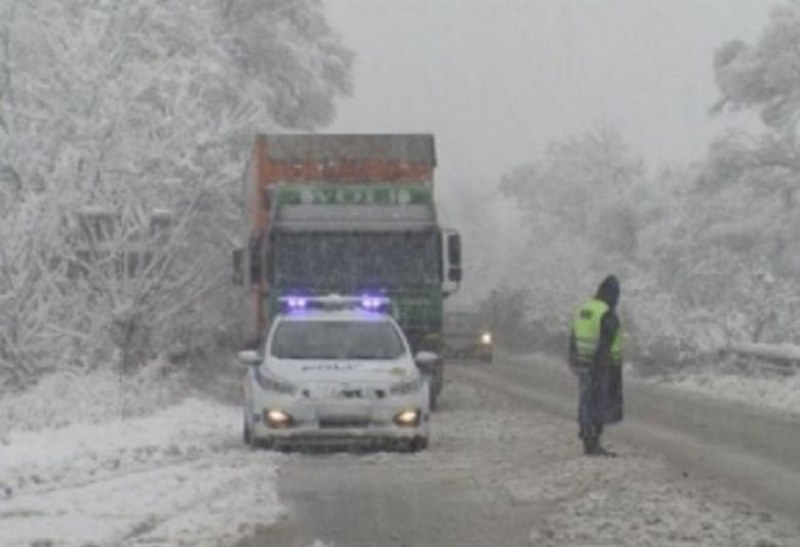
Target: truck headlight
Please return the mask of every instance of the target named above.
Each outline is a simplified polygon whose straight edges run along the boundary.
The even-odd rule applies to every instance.
[[[485,345],[490,345],[492,342],[492,336],[490,332],[486,332],[482,334],[481,339],[481,343]]]
[[[417,409],[408,409],[403,411],[396,414],[394,420],[396,424],[400,426],[411,427],[416,427],[420,422],[421,416],[421,412]]]

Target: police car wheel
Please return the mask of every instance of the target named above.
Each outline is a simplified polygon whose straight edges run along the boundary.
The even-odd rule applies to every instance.
[[[428,437],[418,437],[413,439],[410,444],[409,451],[413,453],[428,449]]]
[[[275,450],[275,443],[273,439],[269,438],[263,438],[253,437],[251,446],[258,449],[267,450]]]
[[[243,420],[243,431],[242,436],[244,444],[248,446],[254,446],[253,436],[252,435],[252,431],[246,417]]]

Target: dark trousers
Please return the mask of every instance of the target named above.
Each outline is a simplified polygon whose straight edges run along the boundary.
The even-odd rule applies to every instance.
[[[576,371],[578,378],[579,386],[578,421],[580,437],[586,439],[597,437],[601,434],[603,429],[602,408],[599,385],[602,375],[598,375],[595,371],[589,369],[589,366]]]
[[[584,438],[599,437],[602,433],[604,425],[616,423],[622,420],[622,386],[621,367],[617,366],[602,367],[596,368],[589,366],[573,368],[578,377],[579,387],[578,421],[579,427],[579,437]]]

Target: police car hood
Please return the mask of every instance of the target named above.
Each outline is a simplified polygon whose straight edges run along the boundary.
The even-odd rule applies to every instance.
[[[298,360],[273,359],[269,365],[269,371],[282,378],[298,385],[321,382],[327,383],[356,382],[374,385],[388,385],[413,378],[418,373],[414,364],[410,359],[406,357],[392,360],[322,360],[318,359]]]

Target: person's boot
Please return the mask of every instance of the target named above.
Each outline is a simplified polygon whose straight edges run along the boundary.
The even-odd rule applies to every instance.
[[[595,437],[586,435],[582,437],[583,447],[584,451],[584,455],[594,455],[595,448],[596,446],[596,442]]]
[[[599,437],[594,437],[594,443],[592,449],[591,455],[609,457],[616,457],[617,455],[615,452],[607,450],[601,445],[599,441]]]

